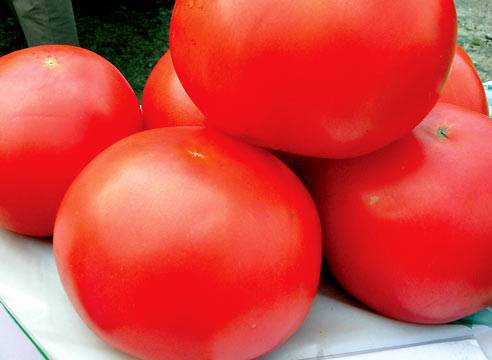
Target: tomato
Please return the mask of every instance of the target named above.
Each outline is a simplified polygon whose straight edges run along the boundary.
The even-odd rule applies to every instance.
[[[144,119],[146,128],[154,128],[170,126],[199,125],[203,125],[204,120],[204,116],[191,100],[182,86],[175,72],[172,62],[170,53],[166,52],[153,69],[147,81],[143,94],[142,103]]]
[[[488,115],[488,104],[485,92],[481,81],[472,61],[466,52],[459,46],[457,46],[448,79],[443,89],[440,101],[457,105]]]
[[[55,45],[36,47],[17,51],[0,58],[0,226],[19,233],[36,236],[47,236],[52,234],[56,212],[66,189],[84,166],[98,153],[118,140],[140,130],[143,126],[138,101],[132,89],[118,70],[106,60],[94,53],[77,47]]]
[[[324,232],[324,250],[334,275],[347,290],[363,302],[382,314],[401,320],[419,323],[443,323],[463,317],[492,304],[492,268],[489,263],[492,252],[492,180],[492,148],[489,141],[492,136],[492,122],[484,115],[447,104],[438,104],[425,120],[410,135],[379,151],[363,157],[344,161],[325,161],[317,163],[311,176],[311,186],[319,209]]]
[[[228,1],[206,0],[176,0],[172,18],[170,36],[171,53],[177,74],[190,97],[205,115],[207,124],[257,145],[299,154],[321,157],[351,157],[370,152],[390,143],[411,131],[425,116],[437,101],[453,57],[456,37],[456,15],[453,0],[340,0],[318,1],[278,0],[246,0]]]
[[[86,167],[70,188],[60,208],[55,227],[54,251],[59,272],[66,291],[81,316],[96,333],[111,345],[140,359],[253,359],[272,349],[285,340],[301,325],[316,294],[321,264],[321,232],[318,215],[311,197],[301,183],[285,165],[268,153],[206,129],[194,127],[151,129],[123,140],[104,152]]]

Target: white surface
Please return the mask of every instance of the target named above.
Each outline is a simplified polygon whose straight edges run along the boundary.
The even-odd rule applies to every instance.
[[[130,358],[120,353],[112,350],[90,332],[74,311],[63,291],[57,275],[51,251],[51,242],[23,237],[0,230],[0,296],[20,321],[53,359],[85,360],[89,359],[108,360]],[[485,331],[484,327],[474,327],[473,331],[467,327],[459,325],[425,326],[402,323],[379,316],[363,308],[355,302],[345,297],[332,285],[324,283],[308,318],[301,330],[286,343],[267,356],[264,360],[292,360],[321,358],[358,352],[363,352],[468,337],[472,337],[474,333]],[[476,359],[472,357],[459,359]]]
[[[0,327],[2,331],[0,338],[0,360],[10,360],[14,359],[31,360],[42,360],[42,357],[35,347],[10,316],[6,309],[0,304]]]
[[[430,344],[414,347],[390,350],[382,352],[363,354],[347,357],[346,360],[425,360],[433,359],[437,360],[441,359],[450,360],[487,360],[480,348],[477,341],[469,339],[460,341]]]
[[[489,331],[485,331],[479,332],[476,336],[476,337],[482,349],[482,350],[488,359],[492,359],[492,329],[487,330]]]
[[[59,281],[51,251],[51,242],[26,238],[4,231],[0,229],[0,296],[18,319],[28,330],[52,359],[69,360],[80,360],[95,359],[99,360],[130,359],[122,354],[111,349],[95,336],[90,331],[80,319],[67,299]]]
[[[334,287],[325,283],[321,283],[319,294],[308,318],[301,330],[296,334],[285,344],[267,356],[267,360],[294,360],[317,357],[322,357],[368,351],[378,349],[394,348],[398,347],[473,336],[474,331],[464,326],[458,325],[443,325],[437,326],[409,324],[393,320],[377,315],[363,307],[354,301],[345,297]]]

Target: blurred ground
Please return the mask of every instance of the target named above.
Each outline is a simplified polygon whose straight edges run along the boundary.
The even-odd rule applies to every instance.
[[[154,64],[167,48],[168,24],[172,8],[173,0],[107,0],[103,1],[89,0],[73,0],[81,46],[88,48],[104,56],[116,65],[126,77],[140,96],[147,77]],[[492,0],[455,0],[458,12],[459,22],[459,42],[467,50],[474,61],[483,81],[492,79]],[[24,39],[17,21],[3,0],[0,0],[0,56],[26,46]]]
[[[81,46],[92,50],[110,60],[126,77],[140,97],[147,78],[155,63],[165,51],[168,45],[168,25],[173,4],[172,0],[105,0],[101,1],[93,0],[73,0],[74,9]],[[24,38],[17,20],[11,12],[4,0],[0,0],[0,56],[26,46]]]
[[[492,0],[455,0],[458,13],[458,23],[459,27],[458,38],[458,42],[462,45],[472,58],[483,81],[492,80]]]

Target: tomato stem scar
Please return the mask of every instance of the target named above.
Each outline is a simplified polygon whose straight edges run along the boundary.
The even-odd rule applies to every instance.
[[[58,62],[55,57],[51,56],[47,56],[44,60],[44,65],[50,69],[57,67],[59,65]]]
[[[440,138],[448,138],[448,126],[443,125],[443,126],[438,127],[437,132],[437,136]]]

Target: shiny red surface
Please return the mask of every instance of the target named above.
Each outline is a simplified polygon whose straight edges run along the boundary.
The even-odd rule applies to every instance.
[[[457,46],[455,56],[451,68],[448,79],[443,89],[440,101],[456,105],[488,115],[488,104],[484,88],[481,80],[476,70],[472,61],[466,52],[459,46]]]
[[[78,177],[67,193],[57,218],[54,239],[54,251],[59,272],[66,291],[81,316],[96,333],[111,345],[141,359],[214,359],[249,360],[268,352],[284,341],[300,327],[309,310],[317,290],[321,259],[320,223],[313,201],[301,183],[283,163],[265,151],[251,147],[214,132],[198,128],[185,127],[150,130],[125,139],[101,154]]]
[[[410,135],[379,151],[366,156],[345,161],[323,161],[313,166],[310,178],[313,194],[319,208],[324,234],[324,251],[334,275],[349,292],[378,312],[400,320],[421,323],[444,323],[464,317],[492,304],[492,267],[489,260],[492,249],[492,182],[489,177],[492,172],[492,148],[489,141],[492,136],[492,122],[484,115],[447,104],[438,104],[426,119]]]
[[[101,151],[118,140],[142,129],[143,124],[137,98],[128,83],[117,69],[103,58],[87,50],[69,46],[54,45],[29,48],[0,57],[0,226],[19,233],[37,236],[47,236],[52,234],[56,212],[63,196],[73,179],[91,159]]]
[[[204,116],[191,100],[186,92],[183,88],[175,72],[172,62],[171,56],[168,50],[155,66],[150,75],[147,81],[143,92],[142,103],[145,126],[147,129],[172,126],[186,126],[203,125],[204,120]]]
[[[176,0],[171,24],[170,43],[174,66],[181,82],[191,98],[205,115],[207,124],[254,144],[298,154],[335,158],[352,157],[370,152],[390,143],[411,131],[425,116],[437,101],[453,57],[456,38],[456,15],[453,0],[332,0],[328,1],[256,0],[221,1],[215,0]]]

